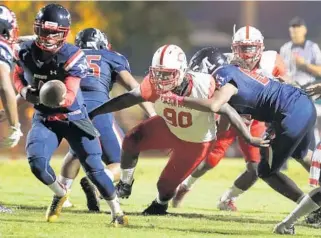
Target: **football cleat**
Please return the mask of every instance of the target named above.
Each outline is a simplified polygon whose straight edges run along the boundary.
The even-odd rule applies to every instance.
[[[74,206],[70,201],[68,198],[64,203],[63,206],[63,208],[70,208]]]
[[[111,224],[115,227],[121,227],[128,226],[129,222],[128,221],[128,217],[126,215],[122,214],[123,215],[119,214],[116,214],[116,216],[114,216],[112,221]]]
[[[132,186],[134,182],[134,179],[131,184],[124,183],[124,182],[120,180],[116,186],[115,187],[117,196],[119,197],[117,198],[127,198],[131,195],[132,187]]]
[[[235,204],[233,199],[229,199],[224,201],[220,198],[219,203],[218,201],[217,207],[219,210],[228,211],[237,211],[237,208]]]
[[[321,224],[321,208],[318,209],[312,212],[308,215],[306,216],[305,220],[307,224],[320,226]]]
[[[165,204],[165,205],[157,203],[156,200],[154,200],[151,205],[142,212],[142,214],[146,216],[147,215],[167,215],[168,204]]]
[[[191,189],[188,189],[185,185],[181,184],[180,184],[176,191],[176,193],[172,200],[172,207],[176,208],[180,207],[181,204],[185,196],[190,190]]]
[[[295,234],[295,230],[294,225],[292,225],[289,227],[287,227],[285,223],[282,222],[278,224],[274,227],[273,233],[280,234],[296,235]]]
[[[60,216],[63,205],[68,198],[70,193],[68,190],[65,195],[63,197],[59,197],[55,195],[54,194],[53,199],[50,206],[48,208],[46,212],[46,221],[49,222],[55,222],[58,218]]]
[[[0,206],[0,213],[10,213],[10,214],[14,212],[10,209],[1,205]]]
[[[99,197],[96,191],[96,187],[94,185],[87,177],[83,177],[80,181],[80,184],[86,196],[87,203],[87,207],[89,211],[94,212],[99,212],[100,210],[100,206]]]

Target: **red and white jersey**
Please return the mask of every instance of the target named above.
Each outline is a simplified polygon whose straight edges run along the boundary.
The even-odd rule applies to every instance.
[[[215,113],[203,112],[183,107],[172,106],[164,103],[160,100],[153,87],[151,84],[148,76],[146,76],[140,86],[141,94],[146,101],[154,102],[155,112],[165,120],[171,132],[177,137],[182,140],[190,142],[199,143],[211,141],[216,138],[216,132]],[[189,81],[189,89],[187,96],[197,98],[211,98],[215,89],[215,83],[212,75],[194,72],[190,72],[185,76]]]
[[[264,51],[262,54],[260,61],[258,62],[258,66],[255,70],[257,71],[255,72],[261,73],[265,76],[271,78],[277,78],[286,75],[286,67],[284,62],[281,56],[275,51]],[[225,55],[227,56],[229,63],[233,58],[233,53],[227,53]]]

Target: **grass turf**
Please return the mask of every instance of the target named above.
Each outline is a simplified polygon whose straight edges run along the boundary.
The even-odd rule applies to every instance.
[[[76,206],[70,209],[64,209],[60,219],[55,223],[48,223],[44,221],[45,210],[51,201],[52,195],[49,189],[38,181],[32,174],[26,160],[10,160],[2,159],[0,163],[0,202],[15,210],[13,214],[0,214],[0,237],[91,237],[115,237],[138,238],[195,237],[280,237],[272,233],[273,226],[281,220],[295,207],[294,203],[279,195],[261,181],[257,182],[252,189],[240,197],[237,201],[238,212],[223,212],[217,210],[216,204],[219,197],[233,182],[236,177],[244,168],[244,160],[235,160],[229,159],[223,160],[219,166],[197,182],[191,193],[187,196],[182,208],[177,209],[169,208],[170,215],[165,217],[144,217],[139,214],[157,195],[156,184],[159,175],[166,162],[166,159],[140,159],[135,176],[135,182],[132,195],[128,200],[121,200],[122,208],[128,213],[130,226],[126,228],[116,228],[110,227],[110,215],[105,213],[95,214],[86,212],[85,199],[79,184],[79,180],[83,173],[75,181],[71,195],[71,202]],[[305,192],[311,188],[307,185],[308,175],[297,162],[291,161],[287,174],[294,179]],[[309,227],[301,221],[296,227],[297,237],[320,237],[320,230]],[[54,158],[51,163],[58,173],[62,161]],[[102,211],[109,211],[106,203],[102,201]]]

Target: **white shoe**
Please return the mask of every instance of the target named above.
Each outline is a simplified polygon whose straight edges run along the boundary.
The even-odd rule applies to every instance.
[[[190,190],[191,189],[188,189],[185,185],[181,184],[177,187],[176,194],[175,194],[172,200],[172,204],[173,208],[177,208],[180,207],[181,204],[185,196]]]
[[[68,198],[64,203],[63,206],[63,208],[70,208],[74,206],[70,201]]]
[[[280,234],[284,234],[295,235],[295,230],[294,225],[290,225],[288,228],[285,223],[282,222],[278,224],[274,227],[273,233]]]
[[[217,203],[217,207],[219,210],[228,211],[237,211],[237,208],[233,199],[224,200],[223,202],[220,197],[218,204]]]

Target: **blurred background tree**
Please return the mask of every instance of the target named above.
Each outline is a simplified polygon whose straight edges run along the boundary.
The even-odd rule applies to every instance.
[[[99,28],[106,33],[114,49],[128,57],[133,72],[140,75],[144,74],[146,69],[149,67],[153,53],[160,45],[167,43],[179,44],[185,50],[189,48],[189,39],[188,35],[189,29],[189,22],[181,13],[175,4],[170,2],[107,2],[82,1],[78,2],[56,2],[66,7],[71,12],[72,22],[71,33],[67,40],[72,43],[77,32],[84,28],[91,27]],[[5,1],[4,4],[14,11],[17,16],[21,35],[33,34],[33,21],[39,9],[49,3],[44,1],[30,2],[32,1]]]

